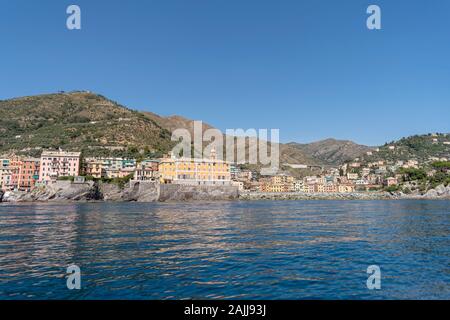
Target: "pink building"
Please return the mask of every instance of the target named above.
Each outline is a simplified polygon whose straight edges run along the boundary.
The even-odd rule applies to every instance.
[[[40,162],[39,181],[42,183],[46,183],[57,180],[59,177],[78,176],[80,168],[80,162],[81,152],[48,151],[44,151],[41,156]]]

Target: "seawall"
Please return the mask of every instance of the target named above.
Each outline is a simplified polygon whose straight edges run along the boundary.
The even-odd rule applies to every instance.
[[[163,202],[172,201],[206,201],[229,200],[237,200],[239,197],[239,192],[237,187],[233,186],[192,186],[186,185],[168,184],[160,185],[160,190],[159,201]]]

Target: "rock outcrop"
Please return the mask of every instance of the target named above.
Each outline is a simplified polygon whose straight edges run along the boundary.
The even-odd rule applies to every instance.
[[[35,201],[39,202],[50,201],[86,201],[97,200],[98,194],[97,196],[96,187],[94,182],[89,182],[78,184],[73,183],[69,181],[57,181],[56,183],[46,186],[37,187],[30,192],[22,192],[18,191],[14,192],[5,192],[2,200],[5,202],[31,202]]]
[[[424,194],[423,197],[429,199],[436,199],[441,198],[450,199],[450,185],[449,185],[446,187],[442,184]]]
[[[4,202],[53,202],[76,201],[118,201],[125,202],[129,201],[146,202],[151,202],[158,201],[159,195],[159,190],[157,182],[132,182],[128,185],[122,188],[115,184],[99,183],[91,181],[79,184],[68,181],[57,181],[56,183],[45,186],[37,187],[30,192],[11,191],[5,192],[2,198]]]
[[[96,201],[119,202],[132,202],[178,201],[201,200],[206,201],[239,199],[238,187],[226,186],[195,186],[173,185],[161,185],[157,182],[145,181],[132,181],[123,188],[116,184],[89,181],[89,182],[78,184],[67,181],[57,181],[56,183],[41,187],[37,187],[30,193],[14,191],[6,192],[2,199],[6,202],[53,202],[76,201]]]

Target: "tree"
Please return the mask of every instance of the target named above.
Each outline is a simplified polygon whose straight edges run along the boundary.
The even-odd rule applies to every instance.
[[[445,173],[449,171],[450,169],[450,161],[439,161],[432,163],[432,167],[437,170],[441,172],[445,172]]]
[[[400,168],[399,173],[403,175],[405,181],[413,181],[426,179],[427,175],[427,174],[424,169],[406,168]]]

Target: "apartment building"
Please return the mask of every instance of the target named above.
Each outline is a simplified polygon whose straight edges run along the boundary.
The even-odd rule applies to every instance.
[[[20,158],[16,156],[15,156],[10,159],[9,167],[11,174],[10,184],[8,186],[7,184],[7,189],[12,190],[18,190],[20,176],[20,172],[21,162]]]
[[[207,185],[231,185],[231,179],[230,164],[225,161],[217,159],[214,149],[211,153],[210,158],[177,158],[172,155],[160,159],[159,170],[160,178],[160,182],[164,184],[170,184]]]
[[[338,185],[338,192],[341,193],[355,192],[355,185],[349,184],[340,184],[342,185]]]
[[[40,161],[39,178],[39,182],[46,184],[50,182],[55,181],[60,177],[65,177],[72,176],[74,177],[79,175],[80,167],[80,162],[81,152],[66,152],[59,150],[61,151],[44,151],[41,155]]]
[[[12,186],[12,172],[8,165],[7,167],[1,167],[0,170],[0,189],[4,191],[11,190]]]
[[[398,182],[397,178],[393,177],[389,177],[385,179],[384,184],[389,187],[390,186],[394,186],[398,184]]]
[[[84,173],[86,176],[90,176],[98,179],[102,177],[103,164],[103,160],[102,159],[92,158],[86,158],[84,162]]]
[[[145,160],[138,164],[134,173],[134,180],[139,181],[156,181],[160,178],[159,171],[159,165],[160,161],[158,160]]]
[[[294,182],[294,191],[297,192],[302,192],[303,190],[303,188],[304,184],[302,180],[298,180]]]
[[[107,178],[111,179],[116,178],[122,178],[133,174],[136,169],[136,159],[112,158],[86,158],[84,162],[84,171],[85,175],[94,177],[95,178]]]
[[[315,186],[317,185],[313,184],[304,184],[303,187],[303,192],[306,193],[314,193],[316,192],[316,188]]]
[[[17,181],[17,188],[22,191],[30,191],[35,185],[39,178],[40,163],[40,159],[34,158],[29,158],[21,160],[18,164],[19,170]]]
[[[359,177],[358,173],[347,173],[347,179],[350,180],[357,180]]]
[[[260,190],[263,192],[279,193],[280,192],[294,192],[295,190],[294,179],[292,176],[286,175],[282,174],[284,175],[279,175],[264,179],[261,182]]]

